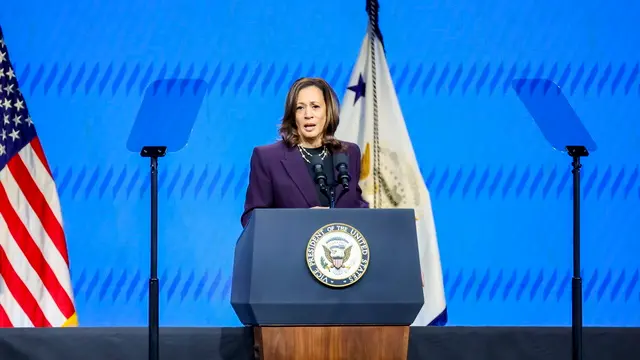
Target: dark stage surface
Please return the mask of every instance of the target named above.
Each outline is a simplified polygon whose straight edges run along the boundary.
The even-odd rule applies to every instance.
[[[494,327],[444,327],[440,328],[411,328],[409,359],[510,360],[541,360],[570,359],[570,328]],[[87,360],[147,359],[147,328],[124,328],[108,327],[104,328],[39,329],[0,329],[0,360],[44,359]],[[252,332],[245,328],[162,328],[160,332],[160,358],[184,360],[191,359],[253,359]],[[635,360],[640,359],[640,328],[585,328],[584,333],[584,360]]]

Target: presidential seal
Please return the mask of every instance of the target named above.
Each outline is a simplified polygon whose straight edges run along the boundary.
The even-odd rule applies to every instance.
[[[339,288],[354,285],[364,274],[368,267],[370,256],[368,243],[362,234],[352,226],[340,223],[331,223],[317,230],[310,239],[306,248],[306,260],[309,269],[316,279],[327,286]]]

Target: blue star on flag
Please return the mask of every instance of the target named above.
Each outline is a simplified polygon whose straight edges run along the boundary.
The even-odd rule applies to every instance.
[[[364,81],[361,73],[359,74],[358,83],[355,85],[349,86],[347,89],[355,92],[354,106],[355,105],[360,97],[364,97],[365,93],[366,85]]]

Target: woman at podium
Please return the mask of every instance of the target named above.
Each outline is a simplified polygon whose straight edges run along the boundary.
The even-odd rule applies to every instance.
[[[255,147],[251,156],[249,180],[241,222],[243,227],[247,225],[252,211],[257,208],[366,208],[370,206],[362,197],[362,190],[358,184],[361,164],[361,152],[357,144],[336,139],[334,135],[339,125],[339,109],[337,95],[324,79],[307,77],[296,80],[289,90],[285,101],[284,112],[279,129],[280,139],[275,143]]]

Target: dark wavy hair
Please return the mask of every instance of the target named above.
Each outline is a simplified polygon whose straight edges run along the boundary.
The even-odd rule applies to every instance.
[[[339,124],[339,102],[336,93],[326,81],[322,78],[304,77],[295,81],[290,88],[286,98],[283,118],[279,127],[279,134],[287,146],[292,147],[298,145],[300,141],[295,116],[299,92],[306,87],[314,86],[321,90],[326,106],[326,122],[322,142],[326,146],[332,151],[341,151],[345,148],[344,144],[335,138],[334,136]]]

